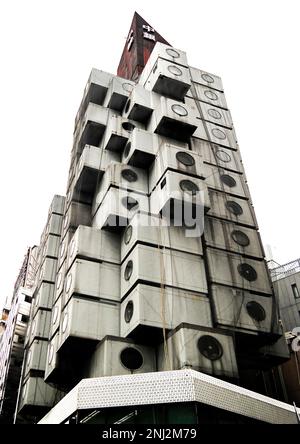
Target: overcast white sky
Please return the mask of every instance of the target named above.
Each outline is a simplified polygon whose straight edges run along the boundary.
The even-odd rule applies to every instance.
[[[178,1],[162,0],[116,1],[88,0],[12,0],[1,2],[0,13],[1,68],[0,73],[1,170],[0,181],[2,197],[1,214],[0,305],[11,291],[27,247],[37,243],[46,220],[48,208],[53,195],[65,193],[74,119],[88,75],[92,67],[115,73],[135,9],[175,47],[187,51],[189,64],[222,76],[228,102],[233,118],[264,244],[272,245],[274,259],[282,263],[300,257],[299,238],[300,205],[298,200],[300,147],[299,136],[300,69],[299,64],[299,0],[213,0]]]

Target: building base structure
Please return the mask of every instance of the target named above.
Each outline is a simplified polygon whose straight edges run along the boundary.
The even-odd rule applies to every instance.
[[[73,423],[102,424],[170,424],[239,423],[297,424],[299,421],[300,409],[211,376],[191,369],[181,370],[84,379],[59,402],[44,418],[40,420],[39,424],[69,424]]]

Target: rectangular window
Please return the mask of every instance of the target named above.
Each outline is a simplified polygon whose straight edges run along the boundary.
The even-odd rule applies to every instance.
[[[296,299],[299,298],[300,298],[300,295],[299,290],[296,284],[292,284],[291,286],[292,288],[293,294]]]

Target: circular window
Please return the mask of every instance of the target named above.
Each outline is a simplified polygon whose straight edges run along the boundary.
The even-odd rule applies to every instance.
[[[250,317],[251,317],[258,322],[264,321],[266,317],[266,313],[264,309],[260,304],[255,301],[251,301],[246,304],[246,309]]]
[[[35,306],[38,306],[39,305],[40,297],[40,293],[37,293],[35,302]]]
[[[125,147],[124,152],[124,156],[127,157],[128,157],[128,156],[130,152],[131,147],[131,143],[132,142],[128,141]]]
[[[72,274],[70,274],[67,276],[66,283],[66,292],[67,294],[70,290],[72,282]]]
[[[138,208],[139,204],[139,202],[135,199],[129,196],[125,196],[127,197],[123,197],[121,201],[123,206],[127,208],[130,211],[134,209],[134,208]]]
[[[123,169],[121,173],[122,178],[129,182],[134,182],[138,180],[138,176],[137,175],[133,170],[129,169]]]
[[[231,156],[229,154],[222,150],[219,150],[215,152],[216,157],[220,160],[226,163],[227,163],[231,161]]]
[[[127,323],[129,323],[132,318],[134,309],[134,305],[132,301],[129,301],[126,306],[124,316],[126,324]]]
[[[167,68],[170,73],[176,76],[181,76],[182,74],[182,70],[178,67],[173,65],[169,65],[171,66],[167,66],[169,67]]]
[[[36,327],[36,320],[34,319],[32,323],[31,331],[31,335],[34,336]]]
[[[182,106],[177,104],[173,104],[171,107],[174,113],[180,116],[186,116],[188,115],[188,111]]]
[[[51,344],[49,349],[48,360],[48,364],[52,364],[51,363],[53,359],[54,353],[54,346],[55,345]]]
[[[180,183],[180,187],[182,191],[192,193],[190,194],[194,194],[199,191],[199,189],[197,185],[193,182],[189,180],[181,180]]]
[[[209,109],[208,112],[209,116],[215,119],[221,119],[222,117],[221,113],[218,110],[214,109]]]
[[[63,241],[60,252],[60,258],[62,258],[64,256],[66,248],[66,241]]]
[[[204,91],[204,95],[210,100],[214,100],[212,101],[218,100],[218,95],[214,92],[209,90],[205,90],[207,91]]]
[[[125,113],[127,113],[129,109],[131,102],[131,101],[129,98],[128,100],[125,107]]]
[[[131,260],[129,260],[125,268],[124,275],[125,280],[128,281],[130,278],[132,274],[133,270],[133,261]]]
[[[75,249],[75,239],[72,239],[70,246],[70,256],[72,257],[74,255]]]
[[[174,49],[170,48],[168,48],[167,47],[166,52],[169,56],[174,58],[178,58],[180,57],[180,53]]]
[[[131,225],[129,225],[126,229],[124,235],[124,241],[126,245],[131,241],[133,229]]]
[[[140,368],[143,364],[143,357],[141,353],[136,349],[132,347],[128,347],[124,349],[123,349],[120,355],[121,362],[124,366],[125,367],[131,370],[136,370]]]
[[[242,208],[237,202],[233,201],[227,201],[226,203],[226,207],[228,211],[229,211],[236,216],[242,215],[243,214],[243,210]]]
[[[126,83],[122,83],[122,88],[126,91],[130,93],[130,91],[131,93],[134,87],[132,84],[128,83],[124,82]]]
[[[176,159],[181,163],[186,166],[192,166],[195,164],[195,160],[194,159],[190,154],[185,152],[180,151],[176,153]]]
[[[255,281],[257,278],[257,273],[255,269],[250,265],[246,263],[241,263],[243,264],[239,264],[237,268],[240,275],[244,278],[250,282]]]
[[[56,288],[59,289],[61,285],[62,281],[62,272],[59,272],[57,276],[57,279]]]
[[[68,323],[68,313],[65,313],[64,316],[62,326],[62,333],[65,333]]]
[[[43,266],[40,270],[39,276],[40,280],[43,280],[44,271],[44,267]]]
[[[217,138],[221,140],[222,140],[226,139],[226,135],[223,131],[218,128],[213,128],[212,130],[212,134]]]
[[[210,75],[206,73],[202,73],[204,74],[201,74],[201,77],[205,82],[210,83],[214,83],[214,78]]]
[[[213,361],[217,360],[221,358],[223,354],[223,350],[221,345],[219,341],[214,337],[209,335],[204,335],[199,338],[198,343],[198,348],[201,354],[211,361]]]
[[[125,131],[130,132],[132,132],[134,130],[135,126],[135,125],[130,122],[124,122],[122,123],[122,127]]]
[[[58,315],[59,309],[57,305],[55,305],[53,309],[53,313],[52,322],[53,326],[55,324],[58,318]]]
[[[27,359],[27,366],[29,366],[31,361],[32,352],[31,348],[28,352]]]
[[[245,247],[249,245],[250,243],[249,237],[243,232],[238,230],[234,230],[231,234],[232,239],[239,245]]]
[[[236,186],[236,182],[235,180],[232,176],[225,174],[220,175],[220,177],[221,180],[226,186],[231,187],[231,188]]]
[[[67,226],[69,222],[69,214],[65,216],[63,227],[65,229]]]
[[[23,388],[22,395],[23,400],[26,396],[28,387],[28,383],[27,381]]]

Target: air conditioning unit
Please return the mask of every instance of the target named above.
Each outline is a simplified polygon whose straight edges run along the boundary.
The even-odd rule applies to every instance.
[[[48,214],[48,218],[52,217],[51,216],[51,214],[54,214],[63,215],[64,212],[65,198],[64,196],[56,195],[55,195],[50,206]]]
[[[202,158],[200,155],[195,152],[188,150],[188,146],[186,143],[186,149],[179,148],[171,143],[165,142],[160,147],[157,153],[155,160],[149,170],[149,191],[151,192],[156,185],[167,170],[173,170],[188,175],[196,176],[204,178],[205,176],[205,171]]]
[[[121,267],[121,298],[125,297],[138,283],[146,283],[150,285],[174,287],[180,289],[202,293],[207,293],[207,288],[206,275],[204,265],[204,261],[202,257],[187,253],[173,250],[161,249],[138,244],[132,251],[124,262]]]
[[[120,264],[120,240],[117,234],[91,227],[79,226],[76,231],[70,244],[67,265],[67,269],[70,268],[75,258],[84,259],[89,259],[95,261],[102,261]]]
[[[196,68],[190,67],[190,72],[191,80],[196,83],[201,84],[207,87],[215,89],[219,91],[223,92],[224,90],[221,78],[219,76],[204,71]]]
[[[202,156],[204,163],[215,165],[224,169],[244,174],[244,170],[241,158],[238,152],[218,145],[209,143],[209,142],[194,138],[191,138],[191,144],[192,150],[197,152],[198,154]]]
[[[187,97],[195,99],[199,101],[204,102],[217,107],[228,109],[226,99],[224,93],[206,86],[196,83],[192,81],[191,83],[192,85],[190,89],[187,93]]]
[[[124,109],[124,117],[146,124],[149,119],[153,111],[153,108],[151,98],[151,93],[142,86],[137,83],[134,88],[130,94]]]
[[[111,186],[126,190],[132,191],[137,193],[148,194],[148,176],[146,171],[142,169],[126,165],[119,163],[111,163],[107,168],[102,180],[98,185],[93,204],[93,214],[96,212],[99,206],[102,202],[104,197]]]
[[[148,168],[154,160],[157,151],[159,146],[159,137],[156,135],[147,131],[142,130],[136,127],[132,132],[130,140],[127,143],[123,152],[122,161],[136,167],[144,168]]]
[[[55,373],[58,373],[59,363],[59,357],[57,351],[58,351],[59,343],[59,333],[57,332],[53,338],[48,343],[46,359],[45,373],[45,377],[44,378],[46,382],[51,382],[53,381],[55,377]]]
[[[91,203],[97,185],[101,179],[108,165],[113,161],[119,161],[120,154],[109,151],[107,151],[97,147],[86,145],[79,160],[76,170],[76,176],[74,182],[74,186],[72,194],[72,200],[78,200],[84,203]]]
[[[50,283],[42,282],[41,286],[35,290],[34,297],[32,303],[32,309],[33,317],[35,316],[36,312],[40,309],[51,309],[53,302],[54,302],[55,286],[53,283]]]
[[[208,198],[207,187],[203,179],[192,177],[171,171],[167,171],[162,177],[156,187],[152,192],[150,196],[150,212],[155,215],[160,214],[169,220],[174,220],[174,224],[181,226],[188,225],[186,226],[203,225],[204,214],[209,210],[210,206]]]
[[[265,297],[245,290],[241,290],[219,285],[211,285],[211,300],[213,304],[214,322],[219,327],[240,331],[249,332],[260,332],[269,333],[273,331],[276,326],[272,323],[277,321],[275,311],[274,301],[272,297]],[[275,314],[275,320],[271,319]]]
[[[102,105],[106,95],[110,83],[113,77],[113,75],[97,69],[93,68],[90,74],[89,78],[85,87],[82,100],[78,111],[75,120],[75,129],[85,111],[88,103],[91,102],[98,105]]]
[[[108,89],[106,97],[104,102],[104,106],[121,113],[124,108],[128,98],[135,86],[135,83],[127,79],[120,78],[115,76],[111,81]]]
[[[227,285],[245,290],[271,295],[272,291],[270,283],[270,279],[264,259],[262,261],[246,258],[240,255],[229,253],[209,248],[207,250],[207,261],[209,269],[210,278],[213,283]]]
[[[39,371],[45,371],[46,361],[48,341],[46,340],[34,340],[28,349],[26,356],[25,366],[24,371],[24,377],[32,370]]]
[[[140,76],[139,80],[139,84],[144,86],[146,82],[158,59],[163,59],[173,64],[180,65],[185,68],[188,67],[187,57],[185,52],[162,43],[157,42],[154,47],[148,60]]]
[[[57,259],[59,254],[60,236],[49,234],[45,240],[42,249],[42,257],[43,259],[47,257]]]
[[[90,261],[81,259],[75,259],[65,278],[65,298],[64,305],[72,296],[77,295],[86,296],[92,298],[107,299],[109,300],[120,301],[120,266],[118,265],[104,262],[100,263]]]
[[[57,259],[50,258],[46,257],[42,263],[40,268],[38,272],[38,281],[39,283],[46,282],[51,283],[55,283],[56,274],[57,270]]]
[[[264,258],[264,253],[261,241],[260,236],[257,230],[246,227],[233,223],[214,218],[206,217],[204,225],[204,234],[205,242],[208,247],[218,248],[219,249],[254,257],[260,259]]]
[[[177,100],[183,100],[191,86],[189,68],[184,66],[180,66],[177,64],[158,57],[155,63],[144,84],[145,89],[149,90],[170,98]]]
[[[183,324],[169,334],[166,345],[167,355],[163,344],[160,346],[158,360],[158,371],[175,370],[190,368],[201,372],[220,377],[233,378],[238,378],[238,371],[234,346],[233,337],[230,333],[215,329],[207,328],[195,327],[188,324]]]
[[[104,135],[103,144],[103,149],[119,153],[122,152],[133,130],[137,127],[141,127],[141,124],[137,122],[134,122],[120,116],[114,115],[108,121],[106,130]]]
[[[144,195],[112,187],[108,191],[94,216],[92,224],[93,227],[102,229],[107,229],[118,232],[126,227],[131,218],[138,212],[149,212],[149,198]]]
[[[34,319],[32,320],[31,325],[31,332],[30,343],[35,339],[48,339],[50,330],[51,312],[51,311],[42,310],[38,310],[38,311]]]
[[[71,202],[71,203],[65,215],[63,225],[63,237],[70,228],[76,229],[80,225],[84,225],[91,226],[91,206],[76,202]]]
[[[61,319],[61,314],[63,306],[63,295],[61,295],[55,302],[53,305],[52,309],[51,318],[51,322],[50,329],[49,338],[53,338],[56,333],[58,332]]]
[[[205,182],[209,188],[219,191],[223,192],[243,198],[248,199],[250,198],[249,190],[247,184],[243,175],[232,172],[219,168],[212,166],[205,165],[205,173],[206,175]]]
[[[203,102],[199,102],[200,107],[201,111],[201,117],[203,120],[211,123],[217,125],[231,129],[233,126],[233,124],[231,116],[230,111],[224,109],[219,107],[213,106],[209,104]]]
[[[119,335],[120,325],[120,304],[112,301],[96,301],[86,300],[74,297],[69,302],[62,312],[60,331],[59,349],[66,347],[69,342],[74,341],[76,337],[78,340],[83,339],[96,342],[102,339],[107,335]]]
[[[154,133],[181,141],[187,142],[188,140],[193,134],[201,123],[199,119],[200,115],[194,101],[186,97],[185,103],[179,102],[172,99],[160,96],[157,94],[153,93],[153,106],[154,110],[148,124],[147,130]]]
[[[41,408],[51,408],[63,397],[63,393],[57,390],[57,388],[49,385],[44,382],[43,378],[39,377],[30,377],[25,383],[22,388],[19,402],[18,411],[20,413],[26,410],[26,406],[31,408],[35,406]]]
[[[201,236],[194,237],[194,233],[181,227],[171,225],[164,219],[148,214],[141,214],[137,213],[132,219],[130,223],[126,228],[122,236],[121,249],[121,261],[123,262],[129,253],[133,249],[136,244],[144,244],[156,247],[162,247],[180,251],[184,251],[190,253],[199,255],[203,254]]]
[[[56,235],[60,236],[62,231],[63,220],[63,216],[58,214],[52,213],[49,218],[46,227],[45,236],[47,236],[49,234]]]
[[[257,223],[253,208],[250,201],[236,197],[210,189],[208,191],[208,196],[210,205],[209,216],[211,216],[223,219],[247,226],[257,228]]]
[[[91,103],[89,103],[86,109],[84,116],[82,120],[78,126],[74,135],[74,140],[76,147],[76,154],[79,155],[81,154],[85,145],[99,146],[103,136],[107,123],[113,114],[111,111],[104,107]]]
[[[137,345],[129,339],[125,339],[108,336],[98,345],[91,359],[87,377],[91,378],[107,376],[111,376],[131,374],[152,372],[156,371],[156,362],[155,349],[151,347]]]
[[[204,327],[212,327],[211,312],[209,298],[205,295],[169,288],[163,288],[146,285],[138,284],[134,289],[124,300],[121,304],[121,336],[126,337],[132,337],[141,342],[145,342],[154,341],[156,337],[161,341],[163,338],[163,329],[168,330],[172,330],[180,324],[186,322]]]

